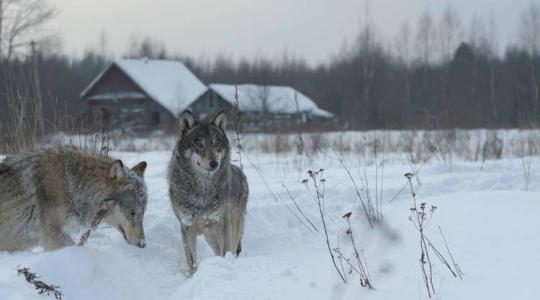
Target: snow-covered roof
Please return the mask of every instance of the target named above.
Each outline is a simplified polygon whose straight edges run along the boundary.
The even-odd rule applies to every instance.
[[[160,104],[174,115],[177,116],[202,94],[208,89],[182,62],[167,60],[135,59],[120,59],[111,64],[92,81],[89,85],[81,94],[81,98],[85,97],[90,90],[104,75],[114,64],[134,81],[146,94]],[[108,94],[98,95],[92,99],[109,100],[117,100],[127,97],[114,97],[120,94],[124,96],[130,92],[122,93]]]
[[[300,112],[306,113],[323,118],[332,118],[333,114],[317,107],[314,101],[300,92],[288,86],[272,86],[248,84],[235,85],[225,84],[210,84],[209,87],[218,94],[226,101],[234,105],[235,101],[235,89],[238,88],[238,100],[241,111],[256,111],[260,112],[266,110],[272,113],[279,113],[292,114]]]

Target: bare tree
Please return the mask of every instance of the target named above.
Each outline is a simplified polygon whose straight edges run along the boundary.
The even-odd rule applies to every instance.
[[[45,41],[50,40],[51,33],[43,29],[43,25],[57,16],[58,11],[54,5],[45,0],[0,0],[0,50],[1,58],[8,60],[12,58],[22,48],[29,49],[31,41]]]
[[[168,57],[167,52],[165,45],[161,41],[154,39],[150,36],[146,36],[140,39],[136,36],[131,36],[129,43],[129,47],[125,53],[125,56],[131,58],[142,58],[144,57],[150,59],[163,59]]]
[[[400,60],[403,67],[402,76],[404,84],[405,93],[403,107],[408,107],[411,103],[411,89],[409,71],[410,66],[411,62],[411,38],[412,32],[409,23],[406,21],[402,23],[398,36],[396,37],[395,44],[398,59]],[[402,120],[404,117],[402,115]]]
[[[443,13],[439,22],[438,26],[437,35],[439,43],[439,49],[441,52],[441,57],[446,63],[452,59],[453,52],[457,47],[459,35],[461,24],[461,22],[457,11],[452,5],[448,4]]]
[[[531,55],[533,59],[540,55],[540,6],[535,3],[531,3],[521,16],[521,22],[519,30],[519,34],[523,48]],[[530,64],[529,75],[531,94],[530,101],[533,111],[534,121],[538,121],[538,115],[540,112],[540,97],[539,95],[540,91],[536,68],[533,64]]]
[[[411,40],[412,30],[410,25],[408,21],[404,21],[402,24],[394,42],[398,57],[405,66],[408,66],[411,60]]]
[[[489,58],[494,58],[498,56],[499,56],[499,49],[498,30],[497,23],[494,15],[492,13],[489,18],[487,34],[486,38],[487,48],[488,46],[487,51],[488,50],[486,54]]]
[[[489,29],[485,19],[478,15],[474,15],[471,19],[469,27],[468,38],[469,43],[474,49],[476,53],[481,54],[487,56],[490,50],[489,37]]]
[[[426,10],[420,17],[418,21],[418,27],[416,37],[416,44],[419,51],[420,59],[421,63],[426,66],[431,62],[436,32],[434,30],[434,22],[429,10]]]
[[[493,121],[495,121],[498,115],[496,103],[496,89],[497,79],[495,73],[495,59],[499,53],[498,46],[497,31],[497,27],[495,19],[493,15],[490,15],[487,42],[488,49],[487,50],[487,54],[490,60],[489,65],[489,94],[491,110],[491,116]]]
[[[418,21],[418,26],[416,36],[416,43],[417,51],[419,54],[418,58],[422,67],[423,75],[421,80],[422,84],[421,94],[427,94],[431,87],[432,73],[430,70],[430,65],[432,62],[432,55],[434,51],[436,33],[434,27],[434,22],[429,10],[426,9],[424,13],[420,17]],[[440,121],[438,116],[433,116],[434,106],[437,107],[440,100],[436,98],[430,105],[422,109],[425,117],[432,121],[430,127],[439,127]]]
[[[102,30],[99,35],[98,50],[99,55],[100,55],[105,58],[109,58],[111,55],[110,56],[109,39],[107,33],[105,30]]]
[[[359,63],[361,64],[362,76],[362,96],[361,96],[363,104],[364,118],[364,122],[363,126],[369,126],[370,120],[369,115],[374,109],[370,108],[372,89],[372,84],[375,74],[375,56],[378,49],[380,48],[378,43],[376,31],[371,21],[370,2],[369,0],[365,0],[364,5],[364,15],[360,29],[360,33],[357,38],[356,43],[355,52],[358,53]]]
[[[440,59],[443,63],[443,67],[440,76],[440,101],[438,101],[436,109],[440,113],[444,111],[451,111],[450,107],[448,107],[449,99],[449,93],[448,88],[450,77],[450,63],[452,60],[454,51],[457,47],[459,33],[461,24],[458,14],[455,8],[449,4],[448,4],[440,18],[438,23],[436,39],[438,43],[438,49],[440,53]]]
[[[531,3],[526,10],[522,13],[520,26],[519,31],[519,36],[523,47],[533,56],[540,55],[540,6],[536,3]]]

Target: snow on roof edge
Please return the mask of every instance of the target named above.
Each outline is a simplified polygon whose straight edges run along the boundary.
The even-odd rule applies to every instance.
[[[240,89],[259,88],[261,87],[276,88],[282,91],[290,91],[295,93],[299,96],[299,100],[303,102],[303,106],[307,106],[311,108],[301,110],[304,112],[310,113],[316,116],[324,118],[333,118],[334,114],[325,110],[320,108],[312,99],[296,89],[290,86],[282,85],[260,85],[247,83],[241,84],[230,84],[212,83],[208,85],[209,89],[215,92],[219,95],[226,101],[234,105],[235,99],[233,99],[233,96],[228,93],[224,94],[226,89],[234,90],[237,86],[240,94],[244,93]],[[258,109],[252,109],[256,111]]]

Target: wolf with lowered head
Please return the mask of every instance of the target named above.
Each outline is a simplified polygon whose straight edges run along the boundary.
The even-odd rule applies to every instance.
[[[89,228],[99,214],[104,222],[118,229],[128,243],[140,247],[145,247],[145,239],[143,227],[143,218],[147,201],[146,186],[143,177],[147,162],[142,162],[129,169],[121,161],[98,155],[86,154],[73,147],[61,147],[57,148],[10,156],[0,163],[0,251],[13,251],[27,249],[40,244],[46,250],[52,250],[76,244],[70,235],[70,231]]]
[[[197,269],[197,236],[203,234],[216,255],[223,256],[228,252],[238,255],[241,250],[241,238],[243,230],[248,196],[248,186],[246,178],[241,169],[230,162],[230,148],[229,141],[225,133],[227,118],[225,113],[219,112],[211,122],[197,121],[189,111],[185,111],[180,118],[180,134],[169,165],[170,198],[173,209],[181,225],[181,231],[187,267],[187,275],[191,276]]]

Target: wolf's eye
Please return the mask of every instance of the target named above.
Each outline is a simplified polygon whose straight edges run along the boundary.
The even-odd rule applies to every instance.
[[[134,217],[135,215],[135,211],[132,209],[130,209],[129,213],[131,217]]]
[[[220,149],[221,147],[221,143],[218,141],[217,140],[214,144],[214,148],[216,149]]]

